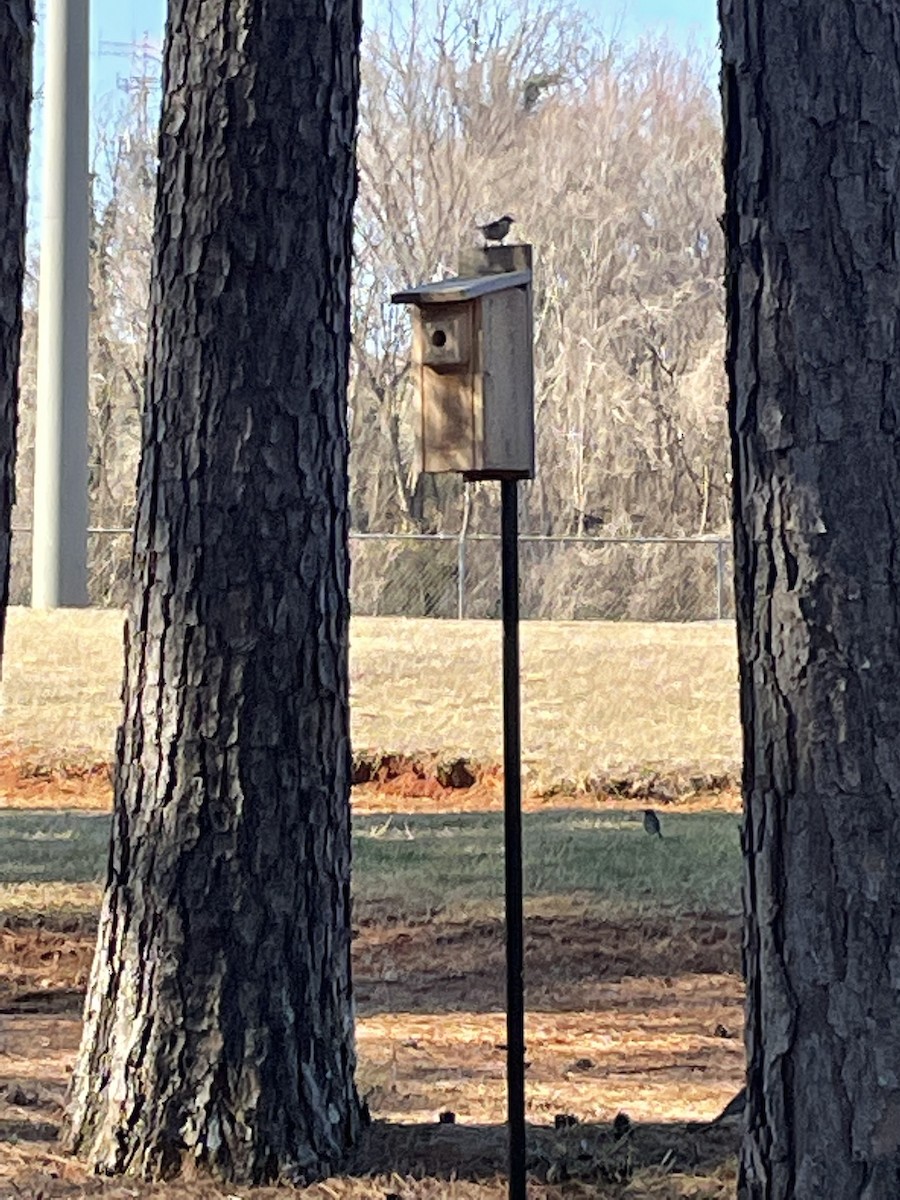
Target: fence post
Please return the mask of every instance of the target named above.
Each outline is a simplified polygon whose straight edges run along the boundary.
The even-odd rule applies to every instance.
[[[457,570],[457,618],[462,621],[465,617],[466,557],[466,546],[465,525],[460,530],[458,541]]]
[[[720,539],[716,544],[716,557],[717,561],[716,580],[717,615],[718,620],[724,619],[724,587],[725,565],[725,555],[726,543]]]

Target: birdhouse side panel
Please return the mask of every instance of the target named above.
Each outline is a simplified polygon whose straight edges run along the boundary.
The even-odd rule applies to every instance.
[[[523,287],[483,297],[479,348],[482,371],[483,413],[483,470],[505,472],[529,478],[534,477],[534,398],[530,292]]]

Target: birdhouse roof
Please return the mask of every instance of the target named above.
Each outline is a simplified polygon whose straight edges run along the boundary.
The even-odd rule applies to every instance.
[[[532,274],[530,270],[515,271],[469,277],[457,277],[426,283],[392,294],[391,302],[397,304],[411,304],[419,306],[427,304],[456,303],[473,299],[489,294],[526,286],[531,282]]]

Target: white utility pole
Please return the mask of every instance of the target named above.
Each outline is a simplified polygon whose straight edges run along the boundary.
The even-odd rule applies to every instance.
[[[38,323],[38,352],[32,567],[32,608],[87,605],[86,549],[88,484],[87,465],[89,249],[89,0],[50,0],[46,17],[46,73],[44,99],[42,199]]]

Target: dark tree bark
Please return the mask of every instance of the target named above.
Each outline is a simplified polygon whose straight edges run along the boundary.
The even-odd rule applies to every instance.
[[[345,407],[349,332],[349,281],[360,14],[358,0],[172,0],[167,30],[145,414],[133,563],[134,583],[126,630],[125,714],[118,741],[114,821],[109,872],[70,1112],[69,1143],[98,1170],[166,1178],[189,1164],[234,1181],[306,1180],[336,1168],[357,1136],[363,1114],[354,1085],[354,1039],[350,981],[347,466]]]
[[[8,602],[11,544],[11,512],[14,501],[14,484],[18,399],[18,380],[22,323],[22,292],[25,258],[26,195],[32,60],[33,14],[31,0],[0,0],[0,666],[2,662],[6,612]]]
[[[745,966],[747,981],[748,1121],[740,1172],[740,1195],[753,1200],[895,1200],[900,1194],[900,331],[900,18],[888,0],[722,0],[730,417],[733,447],[735,553],[744,756]]]

